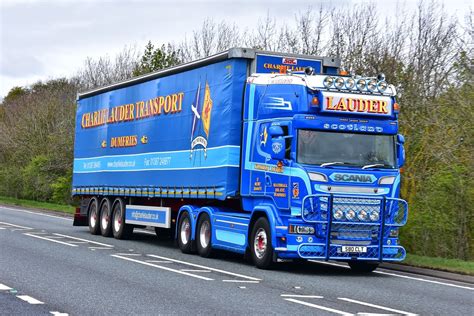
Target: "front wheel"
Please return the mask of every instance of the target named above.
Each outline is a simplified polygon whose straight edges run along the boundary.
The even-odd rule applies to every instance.
[[[200,217],[197,226],[197,232],[196,241],[197,251],[200,256],[207,258],[211,256],[212,250],[212,245],[211,241],[212,235],[210,218],[209,218],[208,214],[204,213]]]
[[[250,245],[250,254],[254,263],[257,268],[263,269],[267,269],[271,267],[273,263],[273,248],[271,240],[271,233],[270,226],[267,219],[264,217],[260,217],[255,223],[252,229],[251,237],[249,241]]]
[[[190,216],[188,212],[183,212],[183,213],[180,217],[178,227],[178,234],[177,236],[178,240],[178,244],[181,251],[188,254],[194,252],[193,242],[191,239],[191,221]]]
[[[370,262],[358,261],[349,261],[348,263],[351,268],[352,271],[358,273],[368,273],[372,272],[377,269],[377,268],[379,265],[379,263]]]

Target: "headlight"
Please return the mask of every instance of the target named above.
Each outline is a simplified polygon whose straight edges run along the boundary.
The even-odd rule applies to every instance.
[[[388,85],[386,81],[379,81],[377,85],[377,88],[380,93],[381,93],[385,92],[388,87]]]
[[[356,215],[354,211],[353,210],[349,210],[348,212],[347,210],[345,217],[346,215],[346,219],[351,220],[353,220],[354,219]]]
[[[334,78],[329,76],[324,79],[323,84],[325,87],[329,89],[334,83]]]
[[[366,87],[366,80],[364,79],[358,79],[356,85],[358,90],[363,91]]]
[[[393,176],[384,176],[386,177],[381,177],[379,180],[379,184],[389,185],[394,183],[395,179],[395,177]]]
[[[379,219],[379,212],[377,211],[373,211],[370,213],[370,217],[371,221],[378,221]]]
[[[344,86],[345,85],[344,78],[340,77],[337,77],[335,81],[335,87],[338,89],[342,89]]]
[[[340,210],[336,210],[333,215],[334,217],[334,219],[338,220],[342,219],[343,215],[343,212]]]
[[[367,88],[369,91],[374,92],[377,88],[377,80],[375,79],[371,79],[367,84]]]
[[[368,216],[367,212],[363,210],[362,210],[358,212],[357,216],[359,220],[363,221],[367,220]]]
[[[352,78],[347,78],[345,84],[347,89],[352,90],[355,86],[355,80]]]
[[[326,176],[325,175],[320,173],[316,173],[310,172],[309,174],[310,180],[315,181],[326,182],[328,181]]]

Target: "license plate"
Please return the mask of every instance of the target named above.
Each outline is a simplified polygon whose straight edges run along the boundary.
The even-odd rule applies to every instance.
[[[367,251],[367,247],[361,246],[342,246],[341,252],[344,253],[366,253]]]

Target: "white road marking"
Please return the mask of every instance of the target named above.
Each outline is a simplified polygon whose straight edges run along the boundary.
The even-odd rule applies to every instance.
[[[244,286],[239,286],[240,289],[246,289],[246,287]]]
[[[22,226],[18,225],[5,222],[0,222],[0,224],[11,226],[23,229],[34,229],[30,227]]]
[[[257,284],[261,282],[253,280],[222,280],[222,282],[233,283],[253,283]]]
[[[425,282],[442,285],[459,288],[474,291],[474,288],[472,287],[458,285],[449,283],[431,280],[421,278],[402,275],[391,273],[380,271],[374,271],[374,273],[393,276],[403,278],[415,280]]]
[[[243,275],[231,272],[205,266],[187,262],[170,258],[154,255],[148,254],[147,256],[156,258],[164,260],[168,260],[174,262],[199,268],[204,269],[205,269],[224,274],[231,275],[236,277],[240,277],[246,279],[257,281],[261,281],[262,280],[254,277],[252,277]]]
[[[24,235],[30,236],[36,238],[45,240],[57,243],[62,244],[73,247],[78,247],[78,245],[68,243],[52,239],[51,239],[44,237],[35,235],[28,233],[24,233]]]
[[[171,261],[159,260],[145,260],[146,262],[155,263],[159,263],[168,264],[172,263]]]
[[[192,277],[197,278],[208,281],[212,281],[213,279],[205,277],[198,275],[196,275],[178,270],[153,264],[152,264],[148,262],[138,260],[122,256],[116,255],[111,255],[111,256],[125,260],[131,261],[134,262],[153,267],[160,269],[185,275]]]
[[[0,230],[5,230],[7,228],[1,227],[0,226]]]
[[[311,295],[306,295],[290,294],[281,294],[281,297],[285,297],[302,298],[316,298],[320,299],[324,298],[323,296]]]
[[[402,314],[412,316],[418,315],[417,314],[399,310],[374,304],[364,302],[347,298],[337,298],[340,300],[348,302],[365,306],[371,307],[388,311]]]
[[[355,314],[348,313],[343,311],[330,308],[323,306],[310,303],[298,300],[291,298],[285,298],[285,300],[291,302],[314,308],[330,312],[341,315],[345,315],[350,316],[348,315],[353,315]]]
[[[113,250],[112,248],[108,247],[88,247],[89,249],[93,251],[98,250]]]
[[[56,233],[55,233],[52,235],[60,236],[76,240],[83,241],[89,243],[95,244],[106,247],[115,247],[112,245],[106,244],[89,240],[88,239],[84,239],[67,235]]]
[[[470,290],[474,290],[474,288],[473,287],[463,286],[455,284],[444,282],[426,279],[417,277],[413,277],[405,275],[387,272],[381,271],[374,271],[373,273],[392,276],[397,277],[415,280],[425,282],[431,283],[448,286],[464,289]],[[322,264],[340,267],[348,269],[350,269],[350,267],[346,265],[339,264],[330,262],[319,261],[313,260],[307,260],[309,261]]]
[[[301,289],[301,286],[294,286],[295,289]]]
[[[122,256],[141,256],[141,254],[135,253],[115,253],[115,255]]]
[[[69,316],[69,314],[67,313],[63,313],[56,311],[50,311],[50,314],[57,316]]]
[[[0,209],[2,209],[14,211],[26,213],[42,216],[56,218],[71,221],[73,221],[73,219],[64,217],[57,216],[41,213],[37,212],[29,211],[22,209],[11,208],[0,206]]]
[[[40,304],[44,304],[44,303],[30,296],[26,295],[17,295],[16,297],[20,298],[22,300],[34,305]]]
[[[188,272],[201,273],[209,273],[212,271],[208,270],[204,270],[190,269],[180,269],[180,271]],[[146,261],[149,262],[151,261]]]
[[[0,283],[0,291],[8,291],[12,289],[12,288],[9,287],[5,285]]]

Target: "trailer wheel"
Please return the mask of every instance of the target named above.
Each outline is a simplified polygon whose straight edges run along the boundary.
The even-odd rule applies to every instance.
[[[180,216],[178,228],[178,235],[177,233],[179,247],[183,253],[193,253],[194,248],[193,246],[193,242],[191,239],[191,221],[190,216],[188,212],[182,212],[184,213]]]
[[[196,244],[198,254],[203,257],[208,258],[212,255],[212,232],[210,219],[208,213],[203,213],[200,217],[197,225]]]
[[[260,217],[255,223],[253,227],[249,242],[250,246],[250,254],[254,263],[257,268],[263,269],[267,269],[271,267],[273,263],[273,248],[271,240],[271,233],[270,226],[268,220],[264,217]]]
[[[89,205],[88,216],[89,229],[90,233],[94,235],[98,235],[100,232],[99,216],[98,203],[97,198],[93,198],[90,203]]]
[[[364,273],[370,273],[377,269],[377,268],[379,265],[379,263],[370,262],[358,261],[349,261],[348,263],[351,268],[352,271],[354,272],[363,274]]]
[[[107,237],[111,237],[112,235],[112,214],[111,210],[110,201],[108,198],[104,198],[101,203],[100,212],[100,229],[102,236]]]
[[[125,224],[125,207],[123,202],[121,199],[117,199],[114,203],[112,215],[112,230],[113,236],[117,239],[129,239],[133,232],[134,226],[129,224]]]

